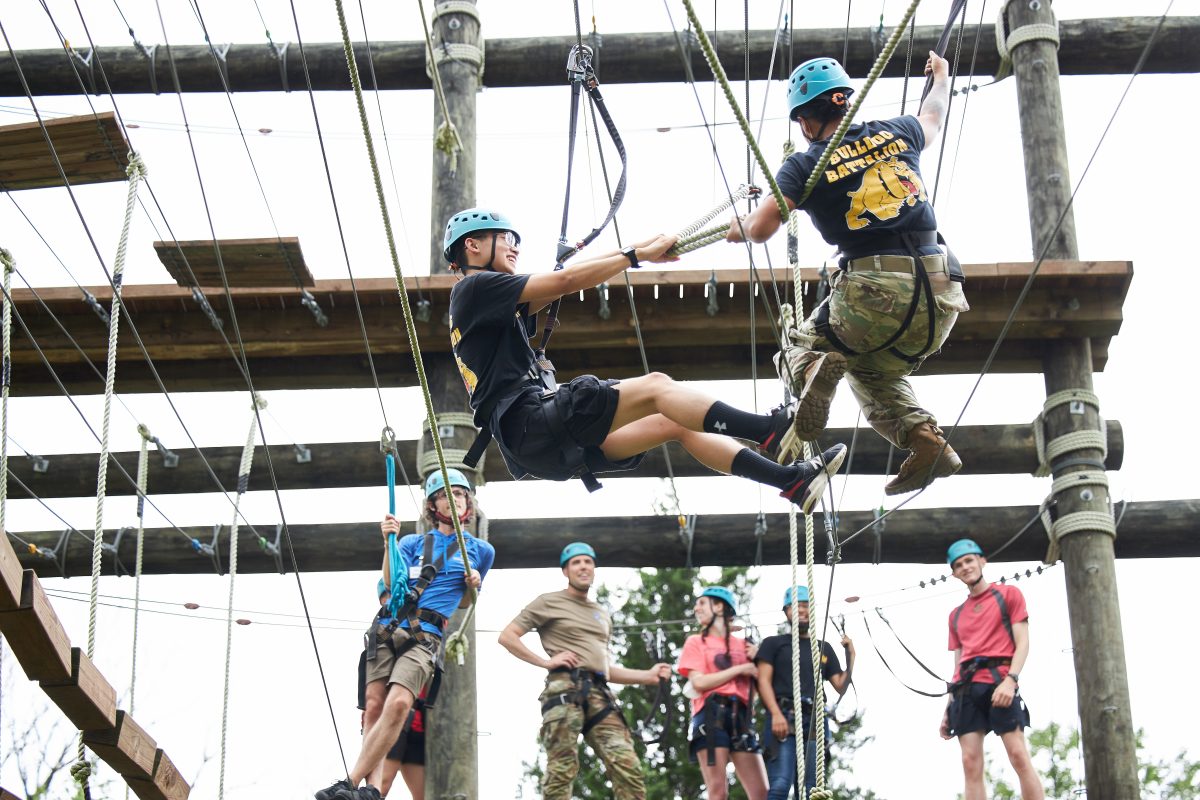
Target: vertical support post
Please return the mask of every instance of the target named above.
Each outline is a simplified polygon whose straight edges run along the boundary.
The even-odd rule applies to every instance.
[[[435,146],[433,151],[432,170],[430,274],[447,273],[447,265],[442,254],[445,225],[450,216],[460,210],[474,205],[476,200],[476,95],[481,86],[481,61],[455,56],[429,66],[440,73],[451,121],[457,128],[464,150],[457,154],[454,172],[451,158]],[[474,47],[477,43],[482,47],[481,27],[478,17],[460,10],[435,15],[431,30],[435,51],[443,47]],[[444,119],[435,97],[433,128],[435,136]],[[476,0],[456,0],[455,5],[474,4]]]
[[[427,753],[453,754],[453,758],[437,757],[426,759],[426,797],[430,800],[478,800],[478,767],[476,645],[475,629],[473,620],[464,631],[468,645],[467,655],[462,666],[447,658],[440,692],[434,707],[426,717]],[[448,355],[440,355],[425,362],[434,405],[439,414],[448,411],[467,411],[467,396],[455,363]],[[444,450],[467,450],[474,439],[474,428],[456,425],[452,436],[441,439]],[[465,611],[459,608],[452,616],[447,631],[459,630]],[[474,485],[478,485],[478,475],[464,470]],[[425,452],[433,452],[432,442],[427,442]],[[436,430],[423,435],[440,435]]]
[[[1062,538],[1060,545],[1066,580],[1088,795],[1093,800],[1115,800],[1140,796],[1112,537],[1100,531],[1081,531]],[[1016,45],[1011,52],[1016,80],[1034,253],[1049,258],[1078,259],[1073,215],[1069,209],[1057,233],[1054,224],[1068,207],[1071,188],[1068,172],[1056,45],[1042,38]],[[1089,339],[1048,341],[1042,356],[1047,394],[1072,389],[1092,390],[1092,359]],[[1078,430],[1101,428],[1097,411],[1089,406],[1073,409],[1064,404],[1046,413],[1047,440]],[[1009,0],[1005,12],[1009,33],[1027,25],[1054,25],[1050,0]],[[1109,506],[1107,487],[1088,487],[1091,491],[1071,490],[1058,494],[1058,516],[1086,511],[1105,512]],[[1103,461],[1100,450],[1084,450],[1071,453],[1079,459]],[[1077,464],[1054,469],[1054,478],[1090,467]]]

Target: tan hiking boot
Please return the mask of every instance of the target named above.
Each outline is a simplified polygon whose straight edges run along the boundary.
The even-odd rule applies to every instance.
[[[807,366],[803,375],[803,383],[800,388],[798,405],[793,424],[793,430],[800,441],[813,441],[823,432],[827,424],[832,400],[836,392],[838,384],[847,369],[847,361],[844,355],[838,352],[827,352]]]
[[[946,441],[940,428],[926,422],[912,429],[909,433],[910,454],[901,466],[897,475],[885,488],[885,493],[890,496],[917,490],[927,485],[935,479],[953,475],[961,469],[962,462],[953,449]]]

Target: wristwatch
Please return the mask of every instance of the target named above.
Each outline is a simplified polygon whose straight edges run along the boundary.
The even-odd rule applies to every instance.
[[[619,252],[628,259],[630,264],[630,268],[637,269],[641,266],[634,246],[627,246]]]

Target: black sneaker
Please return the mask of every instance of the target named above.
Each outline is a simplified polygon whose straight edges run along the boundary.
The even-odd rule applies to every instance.
[[[781,496],[800,506],[803,513],[808,514],[821,496],[831,476],[837,473],[847,453],[845,444],[836,444],[819,455],[805,461],[798,461],[793,464],[801,469],[800,477],[792,484],[780,492]]]
[[[770,412],[771,420],[770,432],[759,444],[759,450],[767,458],[777,461],[784,436],[793,425],[794,409],[791,404],[785,403],[775,408]]]
[[[375,787],[368,784],[358,789],[355,795],[351,795],[357,800],[382,800],[382,796],[379,790]]]
[[[342,779],[337,781],[327,788],[319,791],[314,794],[315,800],[347,800],[358,797],[356,789],[350,783],[347,779]]]

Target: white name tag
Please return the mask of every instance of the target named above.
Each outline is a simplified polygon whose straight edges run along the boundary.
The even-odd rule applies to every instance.
[[[414,565],[409,567],[409,579],[413,580],[417,579],[420,575],[421,569],[419,565]]]

